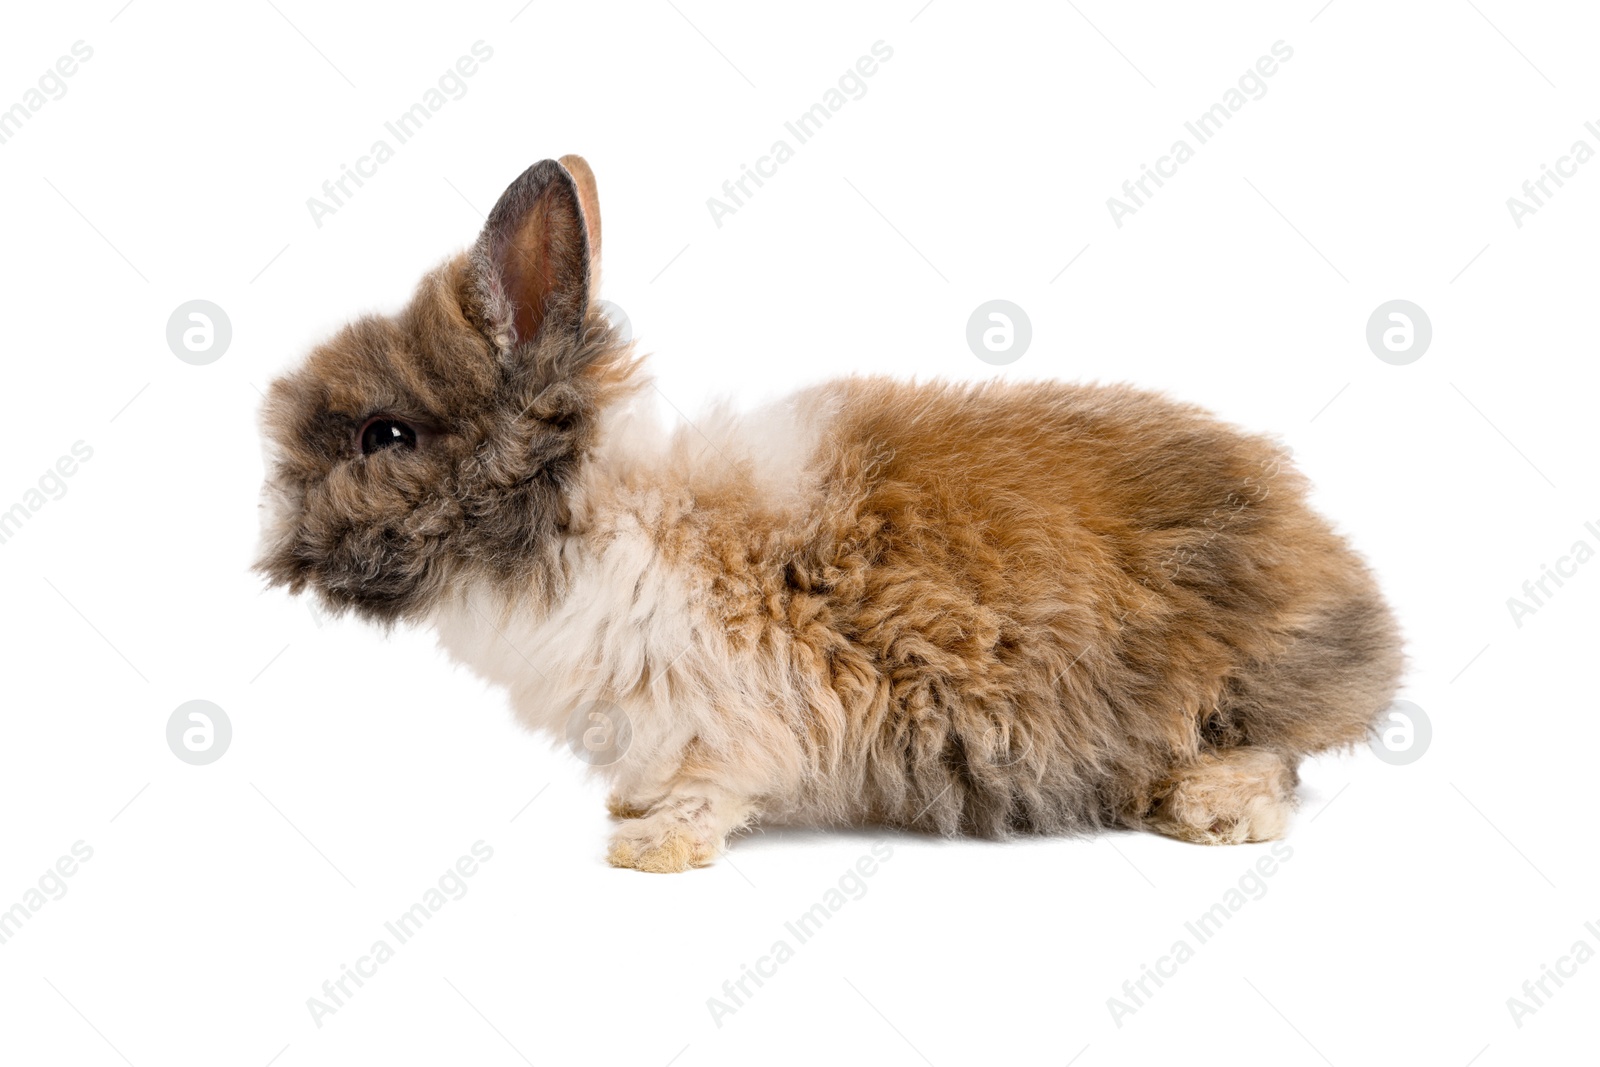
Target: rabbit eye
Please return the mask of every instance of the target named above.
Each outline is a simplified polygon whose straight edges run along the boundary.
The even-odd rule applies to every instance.
[[[377,417],[369,420],[362,428],[359,435],[360,448],[363,455],[370,455],[383,449],[398,446],[409,450],[417,447],[417,434],[414,428],[399,420]]]

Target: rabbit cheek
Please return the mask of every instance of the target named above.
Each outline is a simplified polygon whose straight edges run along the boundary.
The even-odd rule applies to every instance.
[[[306,579],[332,611],[351,611],[369,621],[388,624],[428,612],[439,595],[444,571],[442,539],[422,535],[412,524],[399,521],[377,521],[365,526],[347,522],[301,541],[300,556]]]
[[[372,621],[390,623],[424,610],[430,601],[426,579],[429,569],[426,547],[416,539],[392,527],[383,527],[347,530],[338,540],[321,573],[321,584],[324,597],[336,606],[347,608]]]
[[[288,584],[296,593],[309,585],[335,614],[351,611],[371,621],[387,624],[428,611],[437,595],[444,569],[442,555],[451,523],[451,509],[425,492],[426,478],[395,476],[398,472],[374,469],[339,472],[304,492],[305,506],[294,532],[266,567],[277,583]]]

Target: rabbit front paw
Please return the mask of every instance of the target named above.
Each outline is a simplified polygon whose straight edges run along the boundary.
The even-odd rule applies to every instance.
[[[613,835],[607,860],[614,866],[658,873],[673,873],[707,865],[722,851],[729,836],[755,818],[756,805],[735,791],[701,778],[672,787],[640,817],[628,817]],[[617,805],[634,811],[640,803],[640,798],[614,795]]]
[[[718,844],[690,821],[670,809],[642,818],[623,816],[631,819],[613,835],[607,859],[612,866],[656,873],[676,873],[709,864],[716,853]]]

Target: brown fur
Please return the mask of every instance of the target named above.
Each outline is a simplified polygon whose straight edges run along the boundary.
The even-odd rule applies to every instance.
[[[810,814],[992,836],[1160,823],[1155,809],[1207,755],[1245,746],[1275,753],[1291,767],[1305,754],[1359,743],[1392,695],[1401,662],[1393,623],[1364,567],[1304,502],[1304,484],[1271,442],[1239,433],[1197,410],[1129,389],[1050,384],[914,385],[883,379],[854,379],[821,387],[818,400],[839,408],[819,490],[801,525],[760,516],[755,490],[699,493],[694,514],[659,532],[662,555],[690,572],[715,575],[709,613],[724,620],[737,649],[781,649],[797,671],[826,685],[841,714],[813,716],[803,723]]]
[[[278,454],[266,490],[290,521],[272,531],[257,569],[295,593],[313,587],[333,612],[354,609],[383,624],[423,616],[452,583],[475,573],[525,587],[533,597],[549,591],[556,530],[564,515],[563,496],[592,440],[598,412],[634,389],[632,355],[588,300],[589,260],[577,187],[564,168],[549,160],[528,170],[497,204],[476,246],[425,276],[409,306],[396,317],[369,316],[356,321],[312,352],[304,368],[272,383],[263,419]],[[413,453],[360,456],[354,435],[370,415],[394,414],[429,432],[426,446]]]
[[[641,384],[633,357],[591,305],[600,227],[592,173],[574,157],[535,166],[507,190],[475,248],[429,275],[404,313],[354,322],[272,390],[265,418],[280,455],[268,483],[276,510],[260,568],[272,580],[383,622],[465,610],[473,589],[493,589],[502,612],[466,644],[494,645],[509,620],[555,618],[578,580],[573,561],[634,537],[687,605],[690,648],[666,654],[649,643],[667,624],[646,616],[643,578],[632,594],[638,631],[614,621],[563,678],[553,656],[526,682],[503,666],[482,668],[532,704],[560,702],[550,686],[619,701],[637,721],[637,750],[616,768],[614,864],[671,871],[708,862],[730,832],[764,814],[986,835],[1141,827],[1208,844],[1263,839],[1283,833],[1302,757],[1363,741],[1397,686],[1401,660],[1395,624],[1364,564],[1305,502],[1306,485],[1273,442],[1226,426],[1198,409],[1128,388],[1047,383],[960,385],[850,378],[803,393],[795,407],[827,425],[785,505],[740,454],[706,465],[685,450],[641,471],[597,459],[607,414]],[[355,433],[376,412],[426,429],[416,450],[361,454]]]

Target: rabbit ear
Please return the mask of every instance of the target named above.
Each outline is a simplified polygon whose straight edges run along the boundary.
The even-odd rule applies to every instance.
[[[484,229],[471,254],[484,304],[489,334],[504,356],[544,335],[559,332],[575,337],[581,333],[590,290],[590,251],[579,185],[567,169],[552,159],[531,166],[508,187],[489,214]]]
[[[591,268],[594,274],[598,275],[601,258],[601,219],[596,182],[593,172],[583,157],[573,154],[561,156],[559,161],[574,179],[578,188],[590,250]]]

